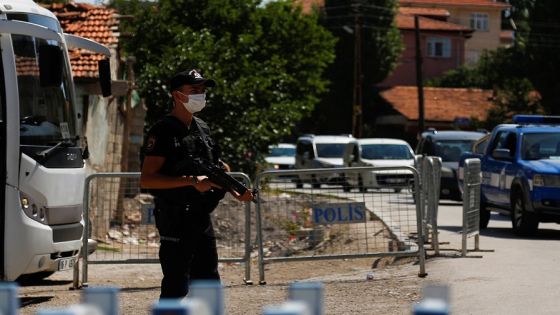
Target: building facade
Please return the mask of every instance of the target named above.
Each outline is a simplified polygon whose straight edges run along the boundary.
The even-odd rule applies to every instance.
[[[448,22],[463,26],[473,30],[472,36],[465,44],[465,62],[468,64],[473,64],[477,62],[484,51],[496,49],[502,45],[502,31],[501,26],[502,12],[510,7],[510,5],[500,1],[492,0],[399,0],[400,7],[410,7],[444,9],[449,12]]]

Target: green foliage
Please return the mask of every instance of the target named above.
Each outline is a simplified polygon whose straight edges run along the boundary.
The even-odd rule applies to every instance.
[[[489,110],[487,120],[483,124],[483,128],[490,130],[497,125],[511,120],[512,116],[518,113],[529,114],[544,114],[543,110],[538,98],[535,95],[532,83],[527,79],[520,79],[516,78],[508,81],[503,88],[497,90],[494,102],[497,105]]]
[[[502,89],[511,86],[510,81],[513,79],[523,78],[526,71],[525,65],[523,62],[523,52],[515,46],[508,48],[499,48],[493,51],[485,51],[481,56],[477,64],[473,66],[468,66],[464,65],[456,69],[448,71],[445,75],[431,80],[427,82],[427,86],[457,87],[491,89]]]
[[[434,86],[491,89],[495,90],[494,102],[495,106],[488,111],[487,121],[477,123],[479,127],[491,130],[494,126],[507,120],[517,113],[532,114],[543,113],[538,99],[533,92],[535,89],[531,81],[527,79],[527,68],[520,45],[508,48],[500,48],[494,51],[488,51],[483,54],[475,66],[463,66],[448,72],[443,76],[429,81],[427,85]]]
[[[236,171],[240,168],[252,174],[257,153],[266,151],[268,145],[279,141],[285,136],[290,134],[295,123],[311,113],[321,94],[326,91],[327,82],[323,77],[324,70],[333,61],[335,40],[331,34],[318,24],[318,16],[314,14],[304,15],[288,1],[271,2],[265,6],[259,6],[259,1],[247,0],[162,0],[156,6],[136,1],[127,1],[115,4],[135,15],[134,21],[127,26],[134,35],[126,44],[127,52],[137,57],[136,70],[139,89],[148,106],[147,122],[149,126],[169,109],[170,103],[167,86],[168,79],[177,71],[192,68],[201,69],[205,76],[215,79],[218,86],[209,90],[207,107],[199,115],[209,122],[214,136],[222,146],[224,158]]]
[[[560,2],[555,0],[540,0],[535,1],[529,12],[529,32],[524,35],[527,39],[525,50],[526,63],[529,70],[528,75],[529,78],[542,97],[542,103],[548,114],[560,115],[560,76],[557,74],[560,73],[560,40],[559,32],[560,26],[558,18],[560,11]]]
[[[404,48],[399,31],[395,24],[395,16],[397,8],[395,0],[325,0],[325,5],[322,17],[322,22],[338,39],[336,50],[336,59],[327,72],[327,76],[332,83],[328,94],[323,99],[314,112],[312,120],[306,121],[302,131],[320,133],[351,133],[354,79],[355,41],[355,29],[357,25],[361,30],[361,42],[362,104],[365,109],[372,103],[372,95],[369,91],[373,85],[380,82],[396,67],[396,63]],[[349,33],[352,29],[353,33]]]
[[[486,54],[474,68],[463,67],[447,74],[443,77],[432,81],[430,85],[443,86],[456,86],[490,88],[496,89],[497,93],[506,96],[507,103],[502,96],[497,104],[501,113],[510,113],[514,111],[522,113],[533,113],[543,111],[547,114],[560,115],[560,75],[560,57],[560,36],[557,35],[560,28],[557,17],[560,13],[560,2],[553,0],[509,0],[512,7],[508,12],[508,18],[514,21],[516,28],[516,36],[514,46],[506,49],[502,49]],[[535,94],[531,93],[532,99],[527,99],[527,92],[537,90],[541,98],[542,109],[534,104]],[[492,117],[496,117],[496,113],[491,113]]]

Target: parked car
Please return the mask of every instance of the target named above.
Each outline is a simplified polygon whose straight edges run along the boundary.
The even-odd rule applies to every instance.
[[[295,168],[295,163],[296,145],[288,143],[281,143],[269,146],[269,150],[268,154],[265,158],[267,169],[278,170],[286,170]]]
[[[470,152],[473,143],[487,134],[486,132],[470,131],[438,131],[433,129],[422,133],[415,151],[418,154],[429,156],[438,156],[442,159],[441,182],[440,196],[442,199],[463,200],[460,192],[457,180],[457,172],[459,159],[463,153]]]
[[[344,165],[348,167],[389,167],[408,166],[412,167],[414,164],[414,154],[412,149],[407,142],[399,139],[381,138],[366,138],[364,139],[359,139],[346,145],[344,157]],[[395,190],[395,192],[400,192],[404,187],[408,187],[413,179],[413,174],[409,171],[385,170],[387,171],[351,172],[346,173],[345,176],[348,186],[344,188],[347,191],[356,186],[360,191],[365,192],[369,188],[390,188]]]
[[[490,219],[490,211],[495,211],[510,216],[514,233],[518,235],[530,235],[536,232],[540,222],[553,222],[560,223],[560,116],[516,115],[513,119],[513,124],[502,124],[495,127],[487,143],[486,150],[480,154],[465,154],[461,160],[461,165],[466,158],[478,157],[481,161],[481,171],[482,175],[480,203],[480,228],[486,228]]]
[[[295,163],[296,169],[305,169],[328,168],[343,167],[343,157],[346,144],[356,140],[350,135],[337,136],[335,135],[305,135],[298,138],[296,144],[296,152]],[[342,174],[331,174],[323,176],[317,176],[314,174],[300,174],[296,184],[298,188],[302,188],[304,183],[310,183],[315,188],[319,188],[323,184],[344,184],[343,180],[344,178]]]

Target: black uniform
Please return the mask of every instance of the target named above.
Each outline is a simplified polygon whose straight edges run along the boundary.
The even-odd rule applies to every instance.
[[[220,279],[218,271],[218,258],[214,233],[210,215],[224,195],[223,191],[215,189],[202,193],[191,186],[170,189],[151,189],[150,191],[155,197],[155,205],[154,214],[160,237],[160,249],[159,256],[163,274],[160,298],[173,298],[185,296],[188,292],[189,281],[195,279]],[[190,176],[197,175],[196,170],[188,169],[178,173],[175,167],[179,161],[189,156],[200,157],[217,163],[220,156],[220,151],[209,135],[209,129],[205,122],[194,116],[189,130],[183,122],[172,115],[168,115],[154,125],[149,132],[145,150],[145,156],[160,156],[165,157],[165,162],[159,172],[164,175],[175,176],[186,175]]]

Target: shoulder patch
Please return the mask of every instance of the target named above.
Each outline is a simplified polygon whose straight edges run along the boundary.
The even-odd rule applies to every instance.
[[[154,148],[156,143],[156,137],[154,136],[150,136],[147,140],[146,146],[146,150],[147,152],[151,152]]]

